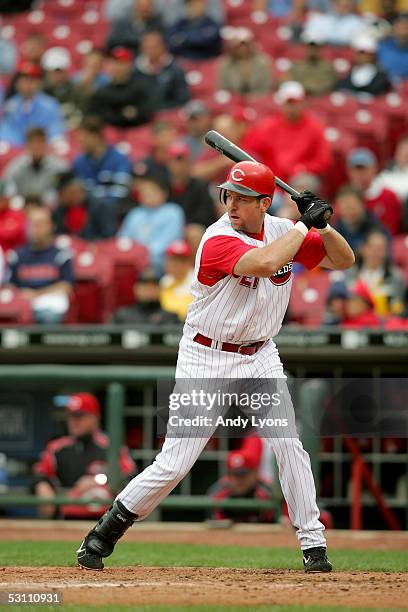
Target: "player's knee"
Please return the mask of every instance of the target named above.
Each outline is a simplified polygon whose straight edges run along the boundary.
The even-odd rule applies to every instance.
[[[180,481],[188,472],[191,466],[184,461],[178,460],[177,459],[168,464],[163,462],[160,458],[156,458],[155,462],[157,467],[160,472],[160,477],[162,481],[169,482],[173,482]]]

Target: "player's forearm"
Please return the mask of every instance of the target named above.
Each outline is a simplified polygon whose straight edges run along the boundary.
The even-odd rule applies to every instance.
[[[322,263],[323,266],[338,270],[348,269],[354,264],[355,260],[354,252],[346,241],[334,228],[330,228],[329,232],[322,235],[323,243],[327,254]]]
[[[292,260],[299,249],[303,241],[305,236],[296,229],[293,229],[288,232],[268,245],[260,248],[252,249],[244,254],[237,263],[234,268],[234,274],[242,276],[270,277],[285,265]]]

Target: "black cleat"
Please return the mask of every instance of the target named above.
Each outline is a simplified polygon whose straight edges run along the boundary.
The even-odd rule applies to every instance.
[[[116,543],[124,534],[129,527],[133,525],[138,516],[128,511],[120,501],[115,501],[112,505],[99,520],[95,526],[87,535],[76,552],[77,559],[79,567],[91,570],[101,570],[105,567],[101,559],[112,554]]]
[[[88,535],[83,541],[80,546],[76,553],[78,565],[80,568],[90,570],[95,570],[99,571],[103,569],[104,565],[102,561],[102,556],[91,550],[87,547],[87,543]]]
[[[322,572],[327,573],[332,571],[332,565],[327,557],[327,549],[324,547],[313,547],[303,551],[303,563],[305,572],[309,573],[313,573]]]

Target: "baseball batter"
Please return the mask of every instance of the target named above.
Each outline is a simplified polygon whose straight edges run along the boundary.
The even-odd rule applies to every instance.
[[[206,231],[198,249],[192,286],[193,302],[189,309],[179,350],[175,379],[284,379],[283,367],[273,339],[279,332],[289,301],[292,279],[292,262],[300,262],[310,269],[318,265],[333,269],[346,269],[354,263],[354,255],[347,242],[326,222],[332,211],[329,204],[309,192],[304,192],[295,200],[302,215],[297,223],[267,214],[275,188],[275,177],[268,167],[259,163],[246,161],[233,165],[225,182],[220,187],[220,196],[227,212]],[[130,482],[119,494],[114,503],[85,538],[77,552],[79,567],[97,570],[103,569],[102,559],[111,554],[117,541],[133,523],[147,517],[187,474],[204,448],[212,432],[206,429],[206,435],[197,435],[197,431],[185,429],[182,436],[173,436],[169,426],[163,447],[152,464]],[[327,557],[324,527],[320,521],[309,457],[296,434],[289,436],[267,436],[277,462],[282,490],[288,506],[290,520],[296,529],[302,551],[305,572],[330,572],[332,567]],[[289,400],[284,407],[289,418],[294,420],[293,406]],[[197,414],[197,409],[192,406],[186,410],[192,418]]]

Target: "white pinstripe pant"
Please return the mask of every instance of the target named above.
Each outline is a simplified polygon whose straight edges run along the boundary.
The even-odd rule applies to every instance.
[[[197,429],[183,431],[183,437],[174,438],[167,436],[162,448],[151,465],[133,479],[128,484],[117,497],[130,511],[136,513],[141,521],[146,518],[176,486],[190,470],[203,450],[211,434],[207,427],[205,437],[197,437]],[[267,437],[276,458],[281,486],[288,508],[290,520],[297,530],[297,535],[302,549],[325,545],[324,527],[319,520],[319,510],[316,503],[316,492],[309,457],[297,437]],[[193,342],[194,331],[187,328],[181,341],[175,379],[203,379],[207,378],[228,379],[255,379],[259,378],[278,379],[285,378],[277,349],[271,340],[254,355],[248,356],[211,349]],[[291,401],[284,407],[288,414],[294,421],[294,413]],[[197,412],[193,409],[188,413],[192,418]]]

